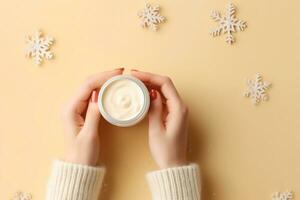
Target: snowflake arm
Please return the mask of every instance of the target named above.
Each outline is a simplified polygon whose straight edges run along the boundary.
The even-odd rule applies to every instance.
[[[234,17],[236,12],[236,8],[234,4],[233,3],[229,3],[226,7],[226,16],[230,16]]]
[[[222,28],[220,27],[219,27],[212,29],[212,30],[210,34],[214,37],[221,35],[222,31]]]
[[[141,20],[141,25],[144,29],[145,28],[149,27],[151,30],[156,31],[157,31],[158,27],[158,23],[159,24],[165,21],[165,18],[159,14],[160,8],[159,6],[155,6],[153,7],[149,4],[147,3],[145,7],[142,11],[138,12],[138,15]]]
[[[53,58],[53,54],[50,50],[51,45],[54,43],[54,39],[51,37],[42,37],[42,33],[40,31],[36,31],[33,36],[26,36],[26,40],[25,40],[27,44],[26,52],[26,56],[28,57],[32,57],[37,65],[40,65],[43,61],[43,59],[45,59],[49,60]]]
[[[244,31],[247,26],[246,22],[242,20],[237,20],[239,21],[235,22],[235,27],[240,31]]]
[[[210,15],[213,20],[217,22],[222,20],[222,18],[220,12],[213,10]]]
[[[229,44],[231,44],[235,42],[235,38],[234,37],[231,33],[232,32],[227,32],[226,38],[225,41]]]
[[[220,12],[216,11],[212,11],[210,15],[213,20],[217,22],[221,21],[222,19]],[[215,37],[216,36],[217,36],[221,35],[223,27],[224,26],[220,26],[211,30],[210,34]]]

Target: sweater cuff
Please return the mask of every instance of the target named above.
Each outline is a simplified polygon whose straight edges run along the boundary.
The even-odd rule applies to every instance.
[[[190,164],[190,165],[179,167],[170,168],[156,171],[148,173],[146,177],[151,191],[153,200],[200,200],[200,191],[199,170],[198,165],[194,164]]]
[[[95,167],[76,164],[64,162],[57,160],[53,164],[53,168],[48,185],[47,196],[46,200],[61,200],[65,199],[72,200],[97,200],[102,184],[104,177],[105,171],[105,167]]]

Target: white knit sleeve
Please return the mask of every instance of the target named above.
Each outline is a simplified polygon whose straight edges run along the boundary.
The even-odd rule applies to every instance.
[[[198,165],[194,164],[185,166],[170,168],[152,172],[148,173],[146,177],[151,191],[153,200],[200,200],[200,183],[199,170]]]
[[[56,160],[58,161],[54,161],[53,166],[52,173],[49,180],[46,197],[46,200],[97,200],[102,184],[105,172],[105,168],[101,167],[94,167],[76,164],[69,163]]]

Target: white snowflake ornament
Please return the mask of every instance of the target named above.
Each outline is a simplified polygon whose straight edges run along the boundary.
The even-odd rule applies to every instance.
[[[272,195],[272,200],[292,200],[294,195],[293,196],[293,192],[292,191],[288,191],[286,192],[277,192]]]
[[[17,192],[11,200],[31,200],[32,199],[32,195],[28,193],[18,192]]]
[[[247,25],[245,21],[236,18],[235,14],[236,12],[236,8],[233,3],[229,3],[226,8],[226,12],[224,16],[221,15],[220,12],[216,11],[212,11],[210,15],[213,20],[219,23],[219,26],[211,31],[211,34],[214,38],[215,36],[219,36],[223,33],[226,34],[226,42],[229,44],[233,44],[235,41],[235,37],[234,39],[233,33],[237,31],[237,30],[242,31],[247,27]]]
[[[139,12],[138,11],[138,15],[141,20],[141,25],[143,28],[147,28],[148,26],[151,30],[156,31],[157,31],[158,27],[158,23],[159,24],[165,21],[165,17],[161,16],[159,12],[160,8],[159,6],[155,6],[153,7],[148,3],[147,3],[144,8],[144,9]]]
[[[54,39],[51,37],[42,37],[42,32],[38,31],[37,31],[31,36],[26,36],[26,42],[27,46],[26,51],[26,56],[28,57],[32,57],[37,65],[41,65],[41,64],[45,58],[46,59],[49,60],[53,58],[53,54],[50,50],[51,45],[54,43]]]
[[[247,86],[248,86],[247,90],[244,95],[247,97],[251,98],[254,105],[256,105],[260,103],[262,101],[266,101],[268,100],[268,96],[267,91],[271,86],[271,84],[267,82],[264,82],[261,75],[260,74],[256,74],[254,80],[248,79],[247,82]]]

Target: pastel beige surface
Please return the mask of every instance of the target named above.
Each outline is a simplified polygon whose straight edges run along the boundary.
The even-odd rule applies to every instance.
[[[100,71],[122,66],[171,76],[190,109],[190,138],[191,144],[189,154],[190,159],[200,164],[204,199],[227,200],[269,199],[272,192],[291,189],[300,195],[300,161],[299,156],[300,144],[300,62],[299,51],[300,37],[298,1],[248,1],[244,0],[234,1],[238,8],[237,17],[248,22],[248,27],[245,31],[236,33],[237,42],[232,46],[226,45],[224,36],[213,38],[208,34],[210,28],[218,25],[209,18],[210,11],[214,9],[224,12],[227,1],[192,0],[188,3],[184,1],[150,1],[161,5],[163,14],[168,21],[160,26],[160,30],[156,33],[139,27],[139,20],[136,14],[144,5],[144,1],[69,1],[33,1],[1,1],[0,24],[0,56],[1,92],[0,109],[1,113],[0,140],[0,199],[10,199],[17,190],[33,193],[34,199],[43,199],[52,161],[63,156],[64,149],[63,132],[59,114],[61,107],[73,94],[87,76]],[[109,200],[150,199],[150,193],[144,177],[145,173],[156,168],[150,156],[147,144],[147,121],[131,128],[117,128],[103,122],[102,136],[102,158],[108,170],[102,197]],[[52,48],[56,59],[44,63],[41,67],[36,66],[33,61],[24,57],[24,37],[39,28],[46,34],[54,37],[56,41]],[[255,107],[243,95],[245,79],[258,72],[262,73],[265,80],[272,82],[273,86],[270,92],[270,101]]]

